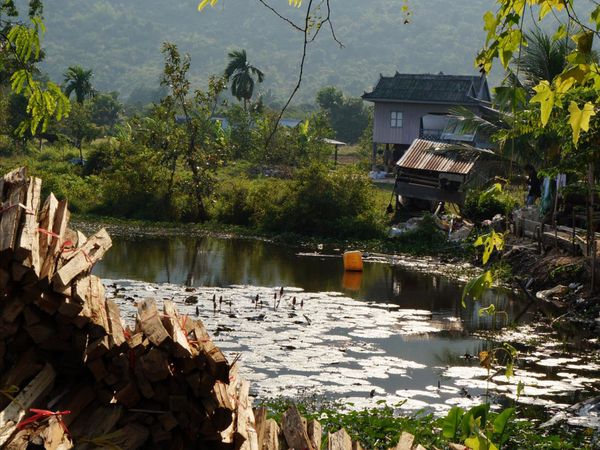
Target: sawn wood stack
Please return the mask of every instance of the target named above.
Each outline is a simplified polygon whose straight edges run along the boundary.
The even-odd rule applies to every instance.
[[[0,449],[25,449],[31,444],[48,449],[81,449],[104,448],[123,449],[258,448],[254,414],[248,397],[249,383],[237,378],[235,365],[230,365],[220,350],[214,345],[201,321],[179,315],[174,304],[166,301],[160,310],[152,298],[139,302],[135,329],[124,328],[117,303],[105,298],[104,288],[99,278],[90,274],[91,269],[111,246],[111,239],[104,229],[89,237],[69,228],[69,213],[66,200],[59,201],[51,194],[42,204],[40,179],[27,176],[25,169],[16,169],[0,179],[0,366]]]

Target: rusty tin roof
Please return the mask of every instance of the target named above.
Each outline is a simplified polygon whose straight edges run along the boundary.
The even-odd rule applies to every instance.
[[[468,154],[458,151],[450,151],[457,146],[452,144],[421,139],[415,139],[409,148],[397,163],[400,168],[413,169],[467,175],[471,170],[480,155],[474,153]],[[445,153],[443,149],[449,149]]]

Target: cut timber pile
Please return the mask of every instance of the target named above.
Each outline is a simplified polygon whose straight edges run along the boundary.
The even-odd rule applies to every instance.
[[[16,169],[0,179],[0,398],[0,449],[24,449],[33,444],[35,448],[56,449],[90,449],[94,448],[131,449],[175,449],[208,448],[258,449],[253,410],[248,397],[249,385],[236,377],[236,370],[212,342],[202,322],[178,314],[173,303],[165,301],[162,311],[151,298],[139,303],[135,329],[123,327],[118,305],[106,299],[101,279],[89,274],[93,266],[111,246],[111,240],[104,229],[89,238],[68,228],[69,214],[66,201],[58,201],[52,194],[41,204],[41,180],[27,176],[25,169]]]

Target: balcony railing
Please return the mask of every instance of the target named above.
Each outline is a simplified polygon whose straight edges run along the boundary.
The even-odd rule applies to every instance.
[[[421,139],[432,140],[440,140],[443,129],[420,129],[419,136]]]

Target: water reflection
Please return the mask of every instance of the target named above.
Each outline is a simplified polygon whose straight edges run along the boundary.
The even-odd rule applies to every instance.
[[[494,326],[493,318],[479,315],[479,309],[492,303],[512,317],[518,312],[511,294],[500,290],[489,290],[480,303],[468,302],[466,308],[462,307],[460,301],[462,286],[441,276],[420,273],[408,268],[378,263],[365,263],[363,273],[344,273],[342,260],[338,257],[298,255],[293,248],[255,240],[206,237],[178,237],[160,238],[153,237],[132,239],[115,238],[113,247],[94,271],[103,278],[117,279],[124,278],[152,282],[197,286],[224,287],[237,284],[271,287],[293,286],[314,292],[338,291],[359,300],[397,305],[400,309],[425,309],[432,312],[431,320],[436,321],[440,319],[440,325],[451,334]],[[462,319],[458,322],[448,321],[447,317]]]

